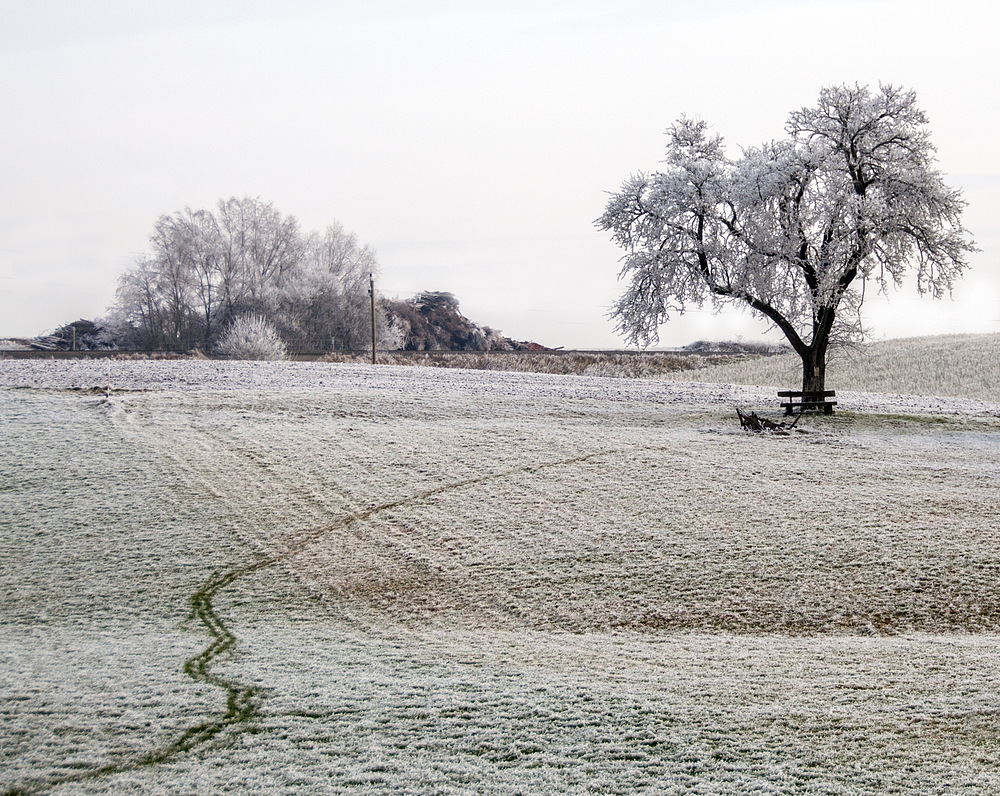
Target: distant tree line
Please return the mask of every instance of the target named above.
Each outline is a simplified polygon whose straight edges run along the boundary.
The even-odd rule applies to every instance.
[[[33,348],[47,350],[94,350],[199,351],[233,357],[278,358],[289,352],[360,352],[370,350],[372,330],[371,277],[379,268],[373,251],[335,222],[323,232],[303,232],[294,216],[285,216],[261,198],[233,198],[219,201],[216,211],[188,209],[158,218],[150,238],[150,251],[137,257],[135,264],[120,277],[114,305],[105,319],[76,321],[30,342]],[[374,303],[376,343],[379,350],[442,351],[505,351],[544,348],[504,338],[499,331],[478,325],[461,314],[456,296],[445,292],[423,292],[412,298],[391,300],[376,294]]]
[[[298,350],[359,350],[371,345],[369,275],[379,268],[373,251],[335,222],[323,232],[302,232],[295,217],[283,215],[269,203],[256,198],[234,198],[219,201],[216,211],[187,209],[158,218],[153,228],[150,252],[138,258],[135,266],[121,276],[110,321],[119,346],[146,349],[198,349],[212,351],[230,326],[239,319],[250,316],[266,320],[288,348]],[[387,330],[385,311],[380,309],[377,321],[382,330]]]

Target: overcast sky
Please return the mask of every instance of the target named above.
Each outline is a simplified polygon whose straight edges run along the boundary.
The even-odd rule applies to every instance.
[[[313,231],[337,220],[376,250],[381,270],[377,286],[391,298],[430,289],[453,292],[466,315],[511,337],[571,348],[622,347],[606,312],[623,288],[617,281],[620,253],[592,223],[629,173],[660,167],[667,127],[682,114],[706,119],[732,151],[783,136],[789,111],[815,103],[822,85],[887,82],[913,89],[929,118],[941,168],[970,202],[965,218],[981,249],[951,301],[920,300],[912,284],[885,303],[867,301],[874,337],[1000,331],[1000,70],[993,3],[929,0],[878,2],[713,1],[553,2],[253,0],[148,2],[105,0],[99,3],[0,0],[0,335],[31,336],[79,318],[101,317],[113,301],[118,276],[145,250],[156,217],[185,208],[213,208],[223,196],[259,196]],[[660,331],[664,346],[708,339],[756,338],[767,327],[739,313],[706,310],[672,321]]]

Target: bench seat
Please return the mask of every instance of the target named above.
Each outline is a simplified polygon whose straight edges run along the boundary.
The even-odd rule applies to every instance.
[[[805,393],[801,391],[778,391],[778,397],[788,399],[780,404],[788,416],[796,413],[821,411],[825,414],[832,414],[834,408],[838,402],[830,399],[836,396],[834,390]]]

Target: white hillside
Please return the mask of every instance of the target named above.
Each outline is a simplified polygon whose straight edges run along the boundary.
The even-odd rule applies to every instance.
[[[894,394],[959,397],[993,401],[1000,401],[1000,334],[922,337],[882,341],[856,349],[833,352],[828,366],[827,383],[830,389]],[[795,353],[775,357],[738,362],[706,368],[693,374],[689,371],[666,374],[664,378],[674,381],[696,380],[700,382],[742,384],[797,389],[801,382],[801,363]]]

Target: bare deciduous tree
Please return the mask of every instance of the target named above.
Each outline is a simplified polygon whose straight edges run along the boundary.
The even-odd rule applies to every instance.
[[[298,313],[281,313],[282,317],[293,319],[299,324],[295,332],[304,347],[332,347],[338,350],[360,350],[370,346],[370,300],[368,294],[369,274],[378,271],[374,251],[359,243],[356,236],[335,222],[321,234],[313,233],[305,238],[301,265],[284,284],[284,294],[289,303],[298,303]]]
[[[860,310],[866,284],[873,283],[880,292],[902,284],[905,274],[915,270],[919,291],[939,297],[950,291],[974,246],[960,219],[965,205],[959,191],[948,187],[935,166],[935,150],[913,93],[887,85],[874,92],[863,86],[842,86],[823,89],[816,106],[791,113],[786,129],[790,138],[745,151],[738,159],[726,158],[721,137],[710,135],[706,123],[683,118],[671,128],[665,171],[632,176],[610,200],[597,226],[613,233],[614,240],[626,250],[621,274],[631,282],[613,311],[622,332],[634,343],[647,345],[657,339],[657,326],[692,303],[742,304],[780,328],[803,361],[803,392],[824,390],[828,347],[839,336],[860,332]]]

